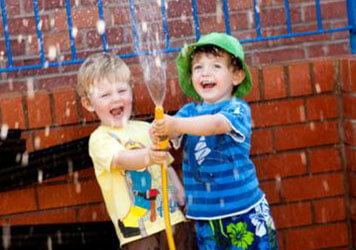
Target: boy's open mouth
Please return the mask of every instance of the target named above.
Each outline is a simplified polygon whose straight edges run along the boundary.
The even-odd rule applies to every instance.
[[[119,116],[123,113],[124,109],[122,105],[121,107],[117,107],[110,110],[110,114],[114,116]]]
[[[201,87],[202,85],[203,89],[210,89],[212,88],[217,84],[209,80],[206,80],[201,82]]]

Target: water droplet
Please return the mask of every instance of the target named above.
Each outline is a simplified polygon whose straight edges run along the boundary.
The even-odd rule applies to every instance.
[[[225,204],[224,199],[221,198],[220,201],[220,206],[221,208],[225,207]]]
[[[57,50],[55,46],[50,46],[48,50],[48,57],[50,61],[54,61],[56,59],[57,55]]]
[[[321,88],[319,83],[317,83],[315,84],[316,92],[319,93],[321,92]]]
[[[50,20],[49,24],[52,30],[55,26],[55,19],[54,18],[50,18]]]
[[[9,126],[8,125],[4,123],[3,125],[2,123],[0,134],[0,138],[3,140],[5,140],[7,137],[9,129]]]
[[[27,19],[23,19],[22,22],[25,28],[26,27],[27,27],[29,23],[29,20]]]
[[[147,185],[146,180],[146,179],[142,177],[140,181],[141,181],[141,186],[144,187]]]
[[[62,236],[61,231],[57,231],[57,241],[58,245],[61,245],[63,243],[62,238]]]
[[[67,162],[68,166],[68,173],[70,177],[73,173],[73,161],[70,159],[69,158]]]
[[[48,250],[52,250],[52,240],[51,236],[48,236],[47,241],[47,248]]]
[[[38,183],[42,183],[43,179],[43,171],[42,170],[38,170]]]
[[[72,37],[75,38],[76,38],[78,31],[77,27],[73,27],[72,30]]]
[[[211,192],[211,184],[210,183],[206,183],[206,190],[207,192]]]
[[[329,191],[329,185],[327,181],[323,181],[323,186],[325,191]]]
[[[300,116],[301,121],[305,121],[306,119],[305,111],[304,106],[300,105],[302,106],[299,106],[299,110]]]
[[[315,126],[314,122],[311,122],[310,124],[310,128],[313,132],[315,130]]]
[[[98,20],[96,24],[97,31],[99,35],[103,35],[105,31],[105,22],[102,20]]]
[[[41,142],[41,138],[39,136],[35,136],[34,143],[34,147],[36,150],[40,149]]]
[[[233,174],[236,181],[237,180],[239,179],[239,172],[237,168],[234,168],[233,170]]]
[[[77,194],[81,193],[81,185],[78,181],[78,183],[76,183],[75,188],[76,193],[79,193]]]
[[[24,152],[22,155],[22,159],[21,164],[23,166],[28,166],[29,160],[29,156],[28,152]]]
[[[51,127],[47,126],[45,128],[45,137],[48,137],[50,133],[50,128]]]
[[[33,78],[28,78],[26,82],[27,90],[27,94],[29,98],[34,98],[34,83]]]
[[[192,195],[188,195],[188,204],[192,204],[193,202],[193,196]]]
[[[216,5],[216,17],[217,23],[221,23],[222,22],[224,13],[223,12],[223,7],[221,1],[218,1]]]
[[[148,29],[147,26],[147,22],[142,22],[142,30],[145,34],[146,33]]]
[[[2,227],[2,231],[3,235],[2,236],[2,245],[5,250],[9,248],[11,244],[11,228],[10,224],[6,223],[4,223]]]
[[[306,163],[306,156],[305,152],[301,152],[303,153],[300,153],[301,161],[303,165],[306,165],[307,161]]]

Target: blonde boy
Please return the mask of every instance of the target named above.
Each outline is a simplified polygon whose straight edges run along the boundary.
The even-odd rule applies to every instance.
[[[125,249],[152,249],[156,247],[162,249],[167,248],[164,230],[165,226],[162,211],[162,196],[161,177],[160,164],[168,161],[168,154],[155,149],[151,142],[149,135],[149,124],[145,122],[130,120],[133,96],[130,78],[130,71],[127,65],[117,56],[105,53],[98,53],[88,57],[79,69],[77,90],[80,96],[83,107],[87,110],[96,114],[100,121],[100,126],[91,134],[89,142],[89,153],[94,165],[96,177],[102,192],[108,213],[114,225],[121,246]],[[169,167],[168,171],[172,182],[169,186],[170,196],[170,213],[172,224],[179,224],[175,229],[176,240],[184,249],[187,242],[186,235],[178,232],[187,230],[185,223],[180,223],[184,221],[184,217],[177,204],[172,198],[173,185],[179,204],[184,206],[184,190],[173,169]]]

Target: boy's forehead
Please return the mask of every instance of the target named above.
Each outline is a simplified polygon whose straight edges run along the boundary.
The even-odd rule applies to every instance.
[[[115,80],[104,77],[104,78],[99,79],[95,79],[93,83],[90,87],[90,92],[104,90],[114,88],[118,88],[122,87],[127,88],[131,88],[131,86],[129,82],[129,80],[121,79]]]

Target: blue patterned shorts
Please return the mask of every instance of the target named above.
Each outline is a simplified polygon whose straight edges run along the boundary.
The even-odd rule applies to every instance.
[[[276,231],[273,220],[271,216],[269,206],[266,199],[264,199],[257,206],[246,213],[222,219],[208,221],[200,220],[195,221],[195,226],[197,238],[197,243],[200,250],[245,250],[247,249],[274,250],[278,249],[278,241]]]

